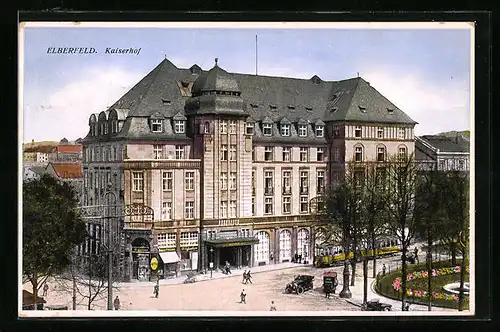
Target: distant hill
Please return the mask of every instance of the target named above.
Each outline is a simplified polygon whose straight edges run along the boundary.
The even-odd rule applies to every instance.
[[[455,137],[458,133],[460,136],[460,134],[470,138],[470,131],[468,130],[465,130],[461,131],[452,131],[440,133],[438,135],[450,137]]]
[[[37,142],[23,143],[23,151],[26,149],[35,147],[44,146],[56,146],[60,143],[57,141],[40,141],[42,142]]]

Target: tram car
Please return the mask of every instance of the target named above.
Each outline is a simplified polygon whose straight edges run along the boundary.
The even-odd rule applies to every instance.
[[[340,247],[332,247],[330,248],[323,248],[319,254],[317,255],[314,263],[315,266],[320,268],[325,267],[330,267],[335,266],[342,265],[346,259],[346,254],[342,250]],[[395,241],[389,241],[380,245],[379,248],[375,249],[375,254],[377,258],[397,255],[401,250]],[[365,250],[367,249],[363,249],[358,251],[357,259],[360,260],[367,255],[371,259],[373,256],[373,249]],[[347,259],[353,259],[354,253],[351,251],[348,256]]]

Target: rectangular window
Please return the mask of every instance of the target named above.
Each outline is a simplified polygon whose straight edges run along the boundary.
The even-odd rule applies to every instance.
[[[234,201],[230,201],[229,206],[229,217],[231,218],[235,218],[236,216],[236,201],[232,200]]]
[[[184,145],[176,145],[175,156],[176,159],[184,159]]]
[[[283,161],[291,161],[291,148],[289,147],[283,147]]]
[[[162,154],[163,146],[161,145],[154,145],[153,148],[153,158],[156,159],[162,159]]]
[[[180,134],[185,132],[185,121],[183,120],[176,120],[174,121],[174,125],[175,133],[176,133]]]
[[[227,190],[227,186],[228,174],[227,172],[222,172],[221,175],[221,189],[223,190]]]
[[[256,150],[254,146],[252,149],[252,161],[256,161]]]
[[[272,124],[268,123],[264,123],[263,126],[263,135],[266,136],[271,136],[272,134]]]
[[[318,147],[317,150],[317,161],[324,161],[325,157],[325,148],[323,147]]]
[[[90,189],[93,189],[94,185],[93,174],[92,172],[89,172],[89,185]]]
[[[220,122],[220,133],[223,134],[227,134],[227,121],[224,120]]]
[[[192,201],[187,201],[185,207],[185,219],[193,219],[194,217],[194,202]]]
[[[186,172],[185,175],[185,189],[188,190],[194,190],[194,172]]]
[[[377,150],[377,161],[380,162],[384,162],[385,160],[385,148],[383,147],[378,147]]]
[[[299,131],[298,133],[299,137],[303,137],[307,136],[307,125],[299,125],[298,127]]]
[[[300,161],[303,162],[307,162],[308,160],[308,148],[304,147],[301,147],[300,150]]]
[[[405,128],[398,128],[398,139],[405,139]]]
[[[362,147],[355,147],[355,161],[358,162],[362,162],[363,160],[363,152]]]
[[[381,139],[384,138],[384,129],[382,127],[378,127],[377,132],[377,137]]]
[[[291,171],[283,171],[282,176],[283,194],[291,194]]]
[[[320,194],[324,193],[325,191],[325,171],[323,170],[318,170],[317,173],[317,193]]]
[[[324,126],[322,125],[317,125],[316,128],[316,136],[319,137],[324,137]]]
[[[237,185],[236,176],[236,172],[231,172],[230,175],[230,189],[234,190],[234,188],[235,190]]]
[[[286,214],[290,213],[291,211],[291,197],[289,196],[284,196],[283,199],[283,213]]]
[[[132,173],[133,177],[133,191],[138,191],[142,192],[143,190],[143,172],[134,172]]]
[[[165,220],[171,220],[172,218],[172,202],[162,202],[162,219]]]
[[[176,233],[161,233],[157,234],[157,239],[158,247],[161,248],[175,248],[176,246]]]
[[[265,195],[272,195],[273,193],[273,172],[271,171],[264,171],[264,189]]]
[[[360,126],[356,126],[355,129],[355,137],[357,138],[361,138],[362,136],[362,127]]]
[[[253,123],[247,123],[246,126],[246,134],[249,135],[253,135],[254,125]]]
[[[221,201],[220,210],[221,218],[227,218],[227,214],[228,202],[226,201]]]
[[[290,136],[290,125],[288,124],[282,124],[281,127],[281,135],[284,136]]]
[[[222,144],[221,147],[221,160],[225,161],[228,160],[228,148],[226,144]]]
[[[303,194],[307,194],[308,192],[308,171],[301,171],[300,174],[300,193]]]
[[[301,196],[300,199],[300,213],[307,213],[308,211],[308,197],[306,196]]]
[[[250,237],[250,229],[241,229],[241,236],[244,237]]]
[[[152,121],[151,119],[152,132],[159,133],[157,132],[162,132],[162,120],[160,119],[153,119]]]
[[[182,232],[180,238],[180,245],[182,248],[193,247],[197,247],[198,245],[198,232]]]
[[[265,200],[264,209],[264,213],[267,214],[272,214],[273,212],[273,199],[270,197],[266,197]]]
[[[229,123],[229,133],[234,134],[236,133],[236,121],[234,120],[230,120]]]
[[[333,151],[333,161],[335,162],[339,162],[340,157],[339,154],[339,148],[334,148]]]
[[[234,161],[236,160],[236,155],[237,157],[236,150],[236,145],[230,145],[229,158],[229,160]]]
[[[333,129],[333,138],[339,138],[340,136],[340,130],[339,126],[334,126]]]
[[[265,146],[265,153],[264,158],[265,156],[264,160],[267,161],[272,161],[273,159],[273,147],[271,147],[267,146],[266,148]]]
[[[255,183],[256,185],[255,180],[255,171],[253,168],[252,173],[252,196],[255,196],[255,186],[256,188]]]
[[[252,197],[252,215],[255,215],[255,197]]]
[[[404,147],[399,147],[398,149],[398,153],[400,157],[400,158],[404,158],[406,155],[406,148]]]
[[[164,171],[162,174],[162,186],[164,191],[170,191],[172,190],[173,174],[171,171]]]

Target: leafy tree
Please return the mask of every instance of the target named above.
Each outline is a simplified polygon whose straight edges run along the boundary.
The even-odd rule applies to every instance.
[[[69,264],[73,248],[84,240],[86,233],[85,226],[77,211],[77,199],[73,188],[69,184],[60,181],[45,173],[40,178],[28,181],[23,184],[23,275],[31,282],[33,289],[33,298],[35,303],[40,288],[49,276],[53,276],[63,271]]]
[[[388,190],[385,201],[385,209],[387,213],[387,225],[390,232],[400,241],[402,254],[401,257],[402,269],[401,273],[402,303],[402,308],[404,311],[407,285],[407,253],[411,242],[415,235],[419,205],[415,198],[416,196],[417,183],[419,179],[418,174],[418,165],[414,160],[413,155],[402,154],[398,154],[390,157],[386,165],[388,172]]]

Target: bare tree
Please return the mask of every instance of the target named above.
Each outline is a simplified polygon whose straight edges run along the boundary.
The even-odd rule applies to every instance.
[[[418,174],[418,166],[414,159],[413,155],[403,154],[399,154],[390,157],[387,163],[388,177],[388,195],[386,195],[385,206],[387,213],[387,225],[392,234],[399,240],[402,253],[401,257],[402,269],[401,273],[402,303],[402,309],[404,310],[406,305],[407,275],[407,253],[412,240],[414,237],[417,223],[415,211],[419,208],[415,199],[415,193],[417,188]]]

